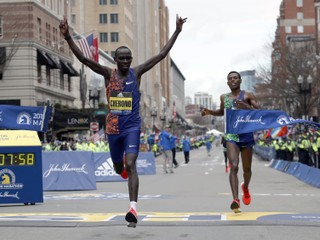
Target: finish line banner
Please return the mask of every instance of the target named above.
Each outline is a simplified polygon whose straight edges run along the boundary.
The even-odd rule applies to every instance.
[[[0,129],[19,130],[30,130],[40,132],[47,132],[48,125],[51,115],[52,108],[48,106],[40,107],[22,106],[4,105],[0,105]]]
[[[276,128],[289,125],[299,124],[303,124],[312,127],[316,129],[320,129],[320,125],[319,123],[301,119],[295,119],[287,115],[284,111],[276,110],[237,110],[225,109],[225,119],[226,133],[231,134],[240,134],[253,132],[272,128]]]

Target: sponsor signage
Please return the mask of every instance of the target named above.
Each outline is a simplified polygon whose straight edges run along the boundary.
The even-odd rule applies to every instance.
[[[37,202],[43,202],[42,177],[42,159],[41,150],[42,152],[40,141],[38,137],[37,132],[33,131],[19,130],[12,130],[8,131],[0,131],[0,204],[15,203],[34,204]]]
[[[47,152],[43,152],[43,170],[42,174],[43,180],[43,190],[47,191],[54,190],[96,190],[96,184],[94,172],[93,152],[87,151],[49,151]]]
[[[46,106],[44,107],[19,106],[18,106],[0,105],[0,128],[3,129],[27,130],[42,132],[46,132],[48,127],[49,122],[51,115],[51,107]]]

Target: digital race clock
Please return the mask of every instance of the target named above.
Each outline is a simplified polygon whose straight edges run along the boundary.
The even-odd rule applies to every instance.
[[[34,166],[35,164],[35,153],[25,153],[16,152],[12,153],[0,153],[0,167],[3,166]]]
[[[43,202],[42,163],[42,149],[40,140],[37,132],[26,130],[0,130],[0,204],[22,203],[26,205],[30,204],[33,205],[37,202]]]

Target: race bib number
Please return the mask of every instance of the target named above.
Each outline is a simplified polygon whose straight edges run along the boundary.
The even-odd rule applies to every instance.
[[[120,115],[127,115],[131,113],[132,109],[132,93],[130,92],[111,92],[109,102],[109,106],[111,113],[117,114]]]

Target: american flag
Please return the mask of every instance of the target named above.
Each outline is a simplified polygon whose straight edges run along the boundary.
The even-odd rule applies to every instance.
[[[91,136],[91,138],[93,141],[95,143],[99,141],[99,139],[104,139],[105,137],[105,132],[103,128],[101,129],[96,133]]]
[[[85,57],[89,58],[98,62],[99,51],[98,50],[98,38],[93,38],[93,33],[88,36],[88,37],[78,40],[79,45],[82,52],[85,56]]]

